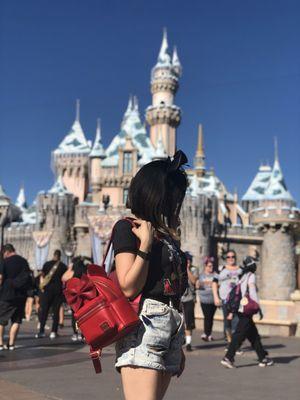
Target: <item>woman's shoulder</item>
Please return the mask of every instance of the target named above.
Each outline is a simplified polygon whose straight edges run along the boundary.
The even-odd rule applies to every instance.
[[[134,223],[129,220],[131,219],[124,218],[119,220],[115,223],[113,230],[114,228],[114,232],[127,232],[132,231],[133,224]]]

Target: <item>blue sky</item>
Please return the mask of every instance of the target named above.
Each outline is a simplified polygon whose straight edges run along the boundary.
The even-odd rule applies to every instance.
[[[261,161],[273,162],[273,137],[278,137],[280,160],[288,188],[300,205],[299,173],[300,169],[300,2],[288,0],[221,0],[190,1],[92,0],[28,0],[24,1],[0,0],[0,182],[9,196],[14,200],[23,182],[30,202],[39,190],[49,188],[54,181],[50,167],[51,155],[69,129],[75,117],[75,98],[81,98],[81,122],[87,137],[93,140],[97,117],[101,117],[104,146],[108,145],[119,129],[130,93],[138,95],[142,117],[151,100],[149,88],[151,67],[155,64],[161,41],[163,27],[167,27],[170,46],[176,44],[183,67],[183,74],[175,103],[182,108],[183,117],[178,133],[178,144],[188,155],[191,162],[195,152],[198,124],[203,123],[207,166],[213,168],[231,192],[236,188],[241,196],[245,192],[256,172]]]

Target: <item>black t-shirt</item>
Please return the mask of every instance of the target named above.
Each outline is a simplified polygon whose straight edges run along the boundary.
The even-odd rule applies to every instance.
[[[19,298],[26,297],[27,293],[28,286],[28,282],[30,275],[30,269],[27,260],[19,255],[13,255],[6,258],[0,263],[0,275],[2,275],[2,285],[0,288],[0,300],[5,301],[11,301],[15,300]],[[25,274],[25,281],[27,275],[28,279],[27,282],[24,282],[24,285],[20,287],[20,281],[24,281],[24,279],[19,277]]]
[[[55,290],[59,292],[61,291],[62,293],[63,285],[61,279],[63,274],[67,271],[67,267],[64,263],[60,262],[50,281],[45,287],[45,291],[50,290]],[[56,262],[56,261],[52,260],[45,263],[42,270],[43,276],[46,276],[50,271]]]
[[[178,244],[170,237],[166,235],[158,239],[154,239],[149,257],[149,264],[147,280],[143,289],[142,294],[144,298],[151,298],[159,300],[166,297],[174,297],[179,299],[185,290],[188,283],[187,276],[186,259],[184,254],[180,249]],[[115,225],[113,237],[113,243],[114,255],[125,252],[136,254],[138,247],[137,237],[132,233],[132,225],[126,220],[120,220]]]
[[[75,262],[73,266],[73,270],[74,274],[73,277],[80,278],[81,278],[82,275],[87,273],[87,267],[82,260]]]

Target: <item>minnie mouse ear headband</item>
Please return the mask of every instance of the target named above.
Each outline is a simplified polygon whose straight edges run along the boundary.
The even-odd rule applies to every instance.
[[[185,164],[187,164],[188,160],[185,154],[182,150],[178,150],[175,154],[172,160],[169,156],[167,159],[168,166],[167,167],[167,171],[168,173],[176,171]]]
[[[214,257],[212,257],[206,256],[204,259],[204,264],[207,265],[209,263],[214,263]]]
[[[187,251],[185,253],[186,259],[192,261],[193,259],[193,257],[191,253]]]

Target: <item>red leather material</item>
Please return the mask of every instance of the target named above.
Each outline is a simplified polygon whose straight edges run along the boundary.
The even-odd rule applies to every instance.
[[[133,309],[128,300],[118,286],[108,278],[103,268],[95,265],[88,266],[88,275],[83,275],[81,279],[75,278],[70,279],[67,283],[64,292],[68,303],[74,311],[74,315],[78,325],[87,342],[92,349],[91,355],[95,369],[97,373],[101,372],[101,366],[99,358],[101,353],[101,349],[117,341],[133,330],[140,322],[138,315]]]
[[[75,278],[71,279],[70,283],[68,285],[68,289],[65,293],[67,301],[74,311],[75,312],[79,310],[88,300],[94,299],[97,295],[96,288],[92,280],[89,279],[87,275],[83,274],[81,279]]]

